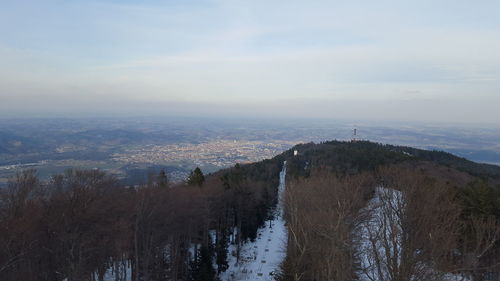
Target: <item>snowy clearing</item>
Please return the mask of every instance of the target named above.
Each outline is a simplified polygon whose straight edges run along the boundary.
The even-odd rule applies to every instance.
[[[405,198],[404,194],[400,191],[380,186],[375,189],[374,197],[368,203],[364,211],[369,211],[369,215],[366,220],[362,223],[360,231],[360,238],[359,253],[361,270],[358,273],[360,281],[391,280],[391,267],[400,267],[404,244],[401,218],[404,214]],[[459,274],[455,274],[440,272],[426,264],[421,263],[416,266],[419,277],[415,277],[415,280],[422,280],[422,276],[426,276],[428,280],[455,281],[471,281],[468,278]]]
[[[286,252],[287,230],[285,225],[285,221],[283,217],[283,193],[285,188],[286,166],[286,160],[280,175],[280,181],[278,189],[278,194],[279,202],[275,212],[274,220],[267,221],[266,226],[259,230],[257,238],[255,242],[248,242],[243,245],[241,251],[241,259],[237,264],[235,255],[236,249],[235,245],[230,245],[228,251],[229,251],[228,260],[229,268],[220,275],[220,280],[225,281],[254,280],[274,280],[273,274],[279,271],[279,268],[286,256]]]

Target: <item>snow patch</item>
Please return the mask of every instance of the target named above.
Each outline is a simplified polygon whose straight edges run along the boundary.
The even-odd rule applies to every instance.
[[[275,280],[274,275],[280,270],[280,266],[286,256],[287,231],[283,214],[283,195],[285,187],[286,167],[286,160],[280,175],[280,181],[278,189],[278,204],[275,213],[274,219],[266,222],[266,226],[260,229],[257,234],[257,238],[255,242],[248,242],[241,246],[241,252],[240,261],[237,263],[236,254],[236,245],[230,245],[228,248],[228,262],[229,268],[218,276],[223,281],[256,280]]]
[[[401,223],[400,219],[403,211],[404,201],[403,193],[400,191],[380,186],[375,189],[374,197],[371,199],[363,212],[368,211],[368,216],[361,225],[360,234],[359,256],[361,269],[358,273],[360,281],[391,280],[390,267],[401,266],[402,243],[403,244]],[[444,281],[472,281],[460,274],[455,274],[440,272],[428,265],[423,263],[418,265],[419,271],[424,273],[430,277],[441,276],[436,279]],[[399,257],[394,260],[387,260],[393,257]]]

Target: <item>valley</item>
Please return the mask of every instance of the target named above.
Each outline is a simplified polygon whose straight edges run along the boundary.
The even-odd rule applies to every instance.
[[[0,187],[19,170],[31,168],[36,169],[42,179],[47,180],[55,173],[61,173],[70,168],[79,167],[85,169],[100,169],[113,174],[128,184],[139,184],[143,182],[149,170],[166,169],[172,180],[177,182],[185,179],[189,172],[197,166],[207,173],[232,166],[237,163],[248,163],[272,158],[298,143],[320,142],[332,139],[347,140],[352,139],[352,129],[357,128],[359,138],[376,142],[406,145],[424,149],[444,150],[475,161],[495,164],[500,163],[500,130],[469,127],[434,126],[386,124],[350,121],[306,120],[287,120],[262,122],[257,119],[228,120],[222,119],[207,119],[203,120],[177,117],[161,119],[156,118],[120,119],[28,119],[0,120]]]

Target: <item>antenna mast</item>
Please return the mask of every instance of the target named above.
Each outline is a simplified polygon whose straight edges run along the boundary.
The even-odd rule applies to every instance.
[[[357,128],[354,128],[353,131],[352,142],[356,142],[357,140]]]

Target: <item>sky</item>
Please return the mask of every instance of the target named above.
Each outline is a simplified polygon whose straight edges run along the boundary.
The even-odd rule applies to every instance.
[[[353,0],[276,1],[272,0],[143,1],[117,0],[31,1],[0,1],[0,117],[47,116],[148,115],[169,115],[244,116],[419,121],[429,122],[500,123],[500,1],[478,0],[361,1]]]

